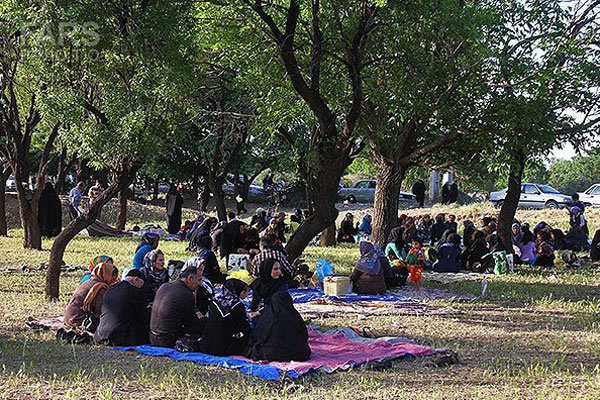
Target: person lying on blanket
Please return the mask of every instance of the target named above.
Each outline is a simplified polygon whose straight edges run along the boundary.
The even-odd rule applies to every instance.
[[[173,347],[177,341],[187,335],[198,339],[202,334],[206,322],[205,318],[199,318],[196,312],[194,293],[201,284],[202,276],[201,271],[193,265],[187,265],[181,272],[177,281],[162,285],[157,292],[153,303],[150,324],[150,341],[154,346],[167,347]]]

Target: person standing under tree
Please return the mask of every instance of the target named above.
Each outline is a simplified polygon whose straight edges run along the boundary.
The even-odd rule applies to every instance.
[[[76,218],[83,212],[80,208],[83,192],[85,189],[85,182],[79,182],[70,192],[68,197],[69,201],[69,209],[70,221]]]
[[[419,205],[419,207],[423,208],[424,206],[425,193],[426,189],[424,181],[420,179],[413,184],[412,189],[412,193],[416,196],[416,200]]]
[[[170,184],[169,190],[167,194],[166,202],[167,220],[167,231],[171,234],[177,234],[181,228],[182,218],[182,213],[183,199],[180,193],[174,184]]]

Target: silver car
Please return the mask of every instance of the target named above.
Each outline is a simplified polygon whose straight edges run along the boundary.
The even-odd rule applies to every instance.
[[[581,202],[588,206],[596,207],[600,207],[600,184],[595,184],[591,186],[583,193],[578,193]]]
[[[546,208],[553,209],[569,207],[572,203],[570,196],[561,193],[550,186],[543,184],[525,183],[521,185],[521,193],[518,205],[521,208],[538,208],[536,209]],[[507,189],[504,190],[490,193],[490,201],[494,203],[497,207],[501,207],[506,196]]]
[[[351,203],[373,203],[374,201],[376,186],[376,180],[358,180],[351,187],[347,188],[341,187],[338,192],[338,196],[341,201],[347,201]],[[401,192],[399,194],[399,206],[412,207],[416,206],[416,197],[413,193]]]

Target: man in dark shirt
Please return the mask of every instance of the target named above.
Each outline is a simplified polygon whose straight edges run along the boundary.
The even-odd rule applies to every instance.
[[[94,336],[95,341],[113,346],[133,346],[149,343],[149,329],[150,313],[143,288],[144,282],[141,271],[133,268],[127,275],[124,280],[108,290],[104,297],[100,322]]]
[[[153,345],[164,347],[173,347],[177,340],[188,334],[195,336],[201,336],[205,323],[196,314],[195,300],[194,293],[200,285],[202,278],[202,271],[192,265],[182,270],[177,281],[162,285],[157,292],[153,303],[150,324],[150,340]]]

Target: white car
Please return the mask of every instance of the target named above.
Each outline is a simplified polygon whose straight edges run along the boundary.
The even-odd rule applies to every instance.
[[[594,207],[600,207],[600,184],[595,184],[590,186],[587,190],[582,193],[578,193],[580,198],[580,201],[586,205]]]

